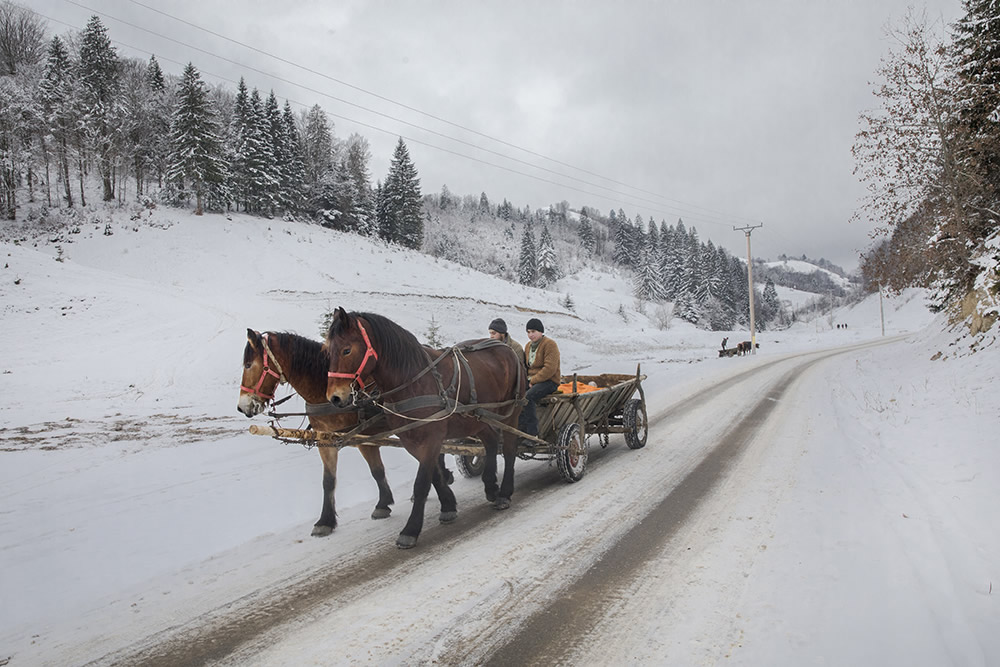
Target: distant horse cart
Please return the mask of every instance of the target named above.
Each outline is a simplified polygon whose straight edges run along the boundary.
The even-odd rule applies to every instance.
[[[515,428],[526,385],[524,369],[507,346],[493,341],[468,341],[443,351],[421,346],[410,333],[383,317],[369,313],[348,313],[338,308],[326,342],[329,362],[326,395],[328,403],[321,407],[308,398],[307,406],[318,414],[351,414],[354,422],[326,431],[319,419],[307,429],[289,429],[278,426],[251,426],[249,432],[336,451],[345,446],[359,447],[362,451],[383,446],[402,446],[419,461],[411,516],[396,542],[402,549],[414,546],[423,523],[423,504],[432,485],[441,501],[441,522],[449,522],[457,516],[455,497],[445,481],[440,454],[454,454],[459,471],[466,477],[482,476],[487,499],[499,509],[509,507],[513,489],[514,458],[555,460],[562,478],[574,483],[583,477],[589,456],[589,435],[599,435],[607,447],[609,433],[623,433],[628,448],[641,449],[647,441],[647,415],[639,368],[634,376],[611,374],[570,377],[560,393],[543,398],[538,407],[539,435],[534,437]],[[502,441],[505,460],[502,484],[498,485],[496,459]],[[366,455],[381,489],[385,473]],[[251,389],[254,378],[244,378],[244,389]]]

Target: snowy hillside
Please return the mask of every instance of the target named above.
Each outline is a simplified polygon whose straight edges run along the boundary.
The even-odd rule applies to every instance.
[[[789,259],[785,260],[770,262],[766,262],[765,266],[771,269],[778,270],[787,273],[795,273],[807,275],[813,274],[819,272],[825,275],[836,285],[844,289],[848,289],[851,284],[849,280],[838,274],[805,261],[799,260]]]
[[[294,331],[317,339],[323,314],[336,306],[384,313],[426,340],[432,333],[444,343],[483,336],[491,319],[503,316],[521,341],[526,319],[539,316],[562,350],[563,372],[632,372],[641,363],[649,402],[661,406],[689,394],[710,379],[727,376],[798,350],[814,350],[879,338],[881,331],[877,296],[831,318],[850,327],[838,330],[829,319],[797,323],[790,331],[761,333],[758,359],[719,359],[716,352],[723,336],[732,343],[748,337],[745,331],[707,332],[675,319],[667,330],[656,327],[654,314],[637,312],[627,276],[587,268],[565,278],[551,291],[524,288],[445,261],[311,225],[237,216],[196,216],[170,209],[147,212],[138,220],[118,211],[66,230],[49,230],[40,237],[10,223],[1,223],[0,299],[8,347],[0,366],[0,485],[6,511],[0,514],[0,585],[5,602],[0,612],[0,664],[13,655],[12,664],[82,662],[242,596],[293,566],[284,558],[328,559],[329,545],[364,544],[373,489],[368,471],[354,451],[343,454],[337,492],[342,524],[332,542],[307,539],[321,491],[317,453],[246,435],[248,420],[235,412],[246,328]],[[917,292],[883,303],[887,336],[916,331],[933,321]],[[405,452],[383,454],[398,498],[407,497],[413,464]],[[574,309],[561,306],[568,293]]]

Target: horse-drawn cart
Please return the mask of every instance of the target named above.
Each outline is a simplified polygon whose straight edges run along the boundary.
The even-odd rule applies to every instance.
[[[644,377],[638,368],[636,374],[572,375],[561,387],[563,391],[542,398],[537,409],[539,434],[535,437],[503,425],[498,425],[517,434],[521,439],[517,454],[521,459],[555,460],[561,476],[568,482],[578,482],[584,475],[589,456],[590,436],[597,436],[601,447],[608,446],[610,434],[623,434],[627,446],[632,449],[642,448],[646,444],[648,429],[645,399],[641,384]],[[356,436],[344,441],[341,433],[253,425],[249,428],[251,433],[324,446],[398,446],[398,439]],[[485,447],[475,437],[444,441],[442,452],[455,456],[457,469],[466,477],[475,477],[482,474],[485,464]]]

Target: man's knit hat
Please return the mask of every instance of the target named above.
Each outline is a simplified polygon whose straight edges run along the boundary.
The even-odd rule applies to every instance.
[[[532,318],[528,320],[526,326],[526,330],[534,330],[540,333],[544,333],[544,327],[540,319],[536,318]]]

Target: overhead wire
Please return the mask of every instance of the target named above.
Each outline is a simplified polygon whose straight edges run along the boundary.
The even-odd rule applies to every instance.
[[[360,120],[324,110],[327,115],[356,125],[402,138],[413,143],[538,181],[616,203],[668,215],[676,215],[729,227],[732,219],[746,219],[650,193],[665,200],[676,202],[685,206],[680,207],[635,196],[531,163],[451,136],[349,101],[193,45],[186,43],[85,5],[75,0],[63,0],[68,3],[141,31],[269,78],[307,91],[460,144],[536,169],[592,187],[611,192],[614,196],[593,192],[507,167],[370,124]],[[135,4],[246,48],[359,91],[458,128],[550,161],[641,192],[647,191],[553,159],[479,132],[324,74],[217,33],[138,2],[130,0]],[[153,55],[151,51],[116,40],[112,41],[139,53]],[[79,27],[31,10],[46,19],[79,30]],[[208,76],[237,85],[232,79],[201,69]],[[163,60],[182,66],[186,64],[161,56]],[[285,98],[304,108],[311,108],[308,104]],[[637,199],[646,203],[638,204],[632,199]],[[691,210],[687,205],[705,212]],[[626,201],[619,196],[632,197]]]
[[[618,185],[674,203],[731,218],[743,218],[666,196],[660,193],[644,189],[557,159],[482,132],[404,103],[290,60],[192,22],[138,0],[128,0],[133,4],[139,6],[205,33],[312,74],[434,120],[528,154],[606,181]],[[73,4],[82,5],[74,0],[65,0]],[[525,163],[535,168],[541,168],[536,165]],[[563,174],[558,174],[565,177],[574,178]],[[517,160],[504,155],[508,159]]]
[[[400,118],[287,79],[275,74],[165,35],[85,5],[75,0],[63,0],[68,3],[95,13],[122,24],[229,63],[277,81],[282,82],[361,110],[456,143],[535,169],[612,193],[617,196],[631,196],[630,201],[612,200],[617,203],[635,206],[634,199],[645,203],[638,206],[643,208],[664,207],[672,210],[670,214],[697,216],[710,222],[714,222],[715,212],[708,214],[625,193],[606,186],[588,181],[519,159],[499,152],[437,131]],[[533,178],[542,182],[569,188],[576,192],[609,198],[603,194],[599,195],[560,183],[505,167],[408,137],[411,141],[455,155],[500,168],[513,173]],[[374,129],[380,129],[356,120],[336,114],[330,113],[330,115]],[[677,202],[686,206],[694,206],[683,202]],[[718,220],[717,224],[730,224]],[[727,220],[732,219],[720,213]],[[280,58],[281,62],[291,62]],[[412,108],[402,104],[407,110]],[[375,95],[381,99],[391,100]]]

